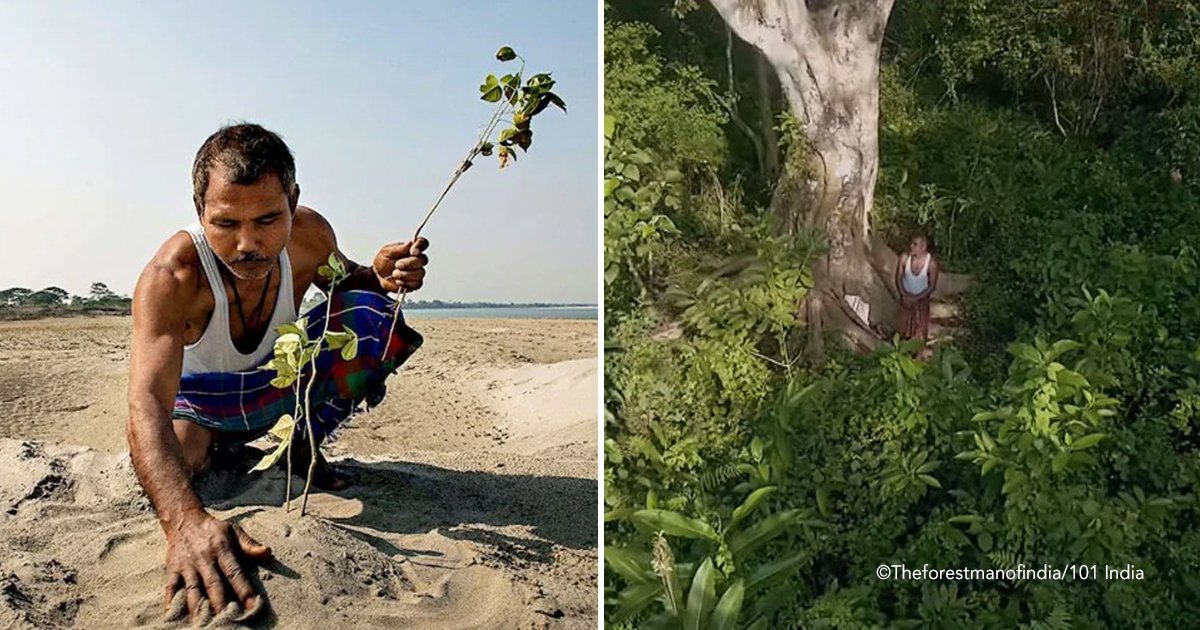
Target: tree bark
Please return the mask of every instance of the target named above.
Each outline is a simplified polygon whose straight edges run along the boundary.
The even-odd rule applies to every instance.
[[[895,253],[876,251],[883,243],[872,239],[869,219],[878,171],[879,71],[881,46],[893,0],[710,0],[736,34],[760,50],[776,74],[791,112],[803,125],[808,145],[804,173],[792,166],[783,170],[771,208],[783,233],[794,234],[807,225],[826,235],[828,251],[813,264],[814,285],[804,309],[810,333],[809,352],[817,357],[823,355],[823,331],[839,331],[856,346],[872,346],[881,339],[868,324],[892,325],[875,315],[895,311],[895,298],[891,278],[882,275],[877,261]],[[861,321],[847,305],[846,296],[858,296],[871,305],[871,322]]]

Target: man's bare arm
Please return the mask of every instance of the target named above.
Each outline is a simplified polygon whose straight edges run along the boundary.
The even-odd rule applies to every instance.
[[[173,429],[172,410],[181,375],[186,317],[183,307],[193,299],[176,269],[157,259],[146,268],[135,289],[133,303],[134,326],[132,342],[129,399],[130,411],[127,432],[135,472],[155,508],[167,540],[167,579],[164,591],[164,606],[169,606],[179,590],[185,591],[187,611],[193,615],[201,609],[203,599],[207,599],[214,614],[223,610],[229,600],[227,586],[231,589],[242,609],[252,615],[262,611],[261,601],[246,575],[238,555],[261,561],[269,558],[272,552],[237,527],[209,516],[190,485],[190,472]]]
[[[128,396],[129,410],[127,433],[133,465],[138,478],[154,506],[165,531],[177,524],[188,511],[203,511],[203,506],[191,487],[189,471],[174,433],[171,416],[181,374],[184,342],[186,291],[176,272],[156,260],[145,269],[135,289],[133,300],[133,333],[131,345],[131,367]]]

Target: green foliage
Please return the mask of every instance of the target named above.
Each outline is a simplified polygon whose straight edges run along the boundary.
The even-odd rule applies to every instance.
[[[653,46],[657,31],[646,23],[605,23],[605,113],[616,117],[623,126],[622,133],[629,142],[659,155],[669,162],[709,163],[718,164],[723,160],[725,145],[720,126],[726,121],[726,116],[716,105],[712,94],[716,84],[693,65],[668,64]]]
[[[631,0],[617,4],[615,15],[652,17],[606,24],[606,102],[617,121],[606,133],[606,275],[605,466],[606,610],[615,627],[727,627],[725,600],[737,627],[1168,628],[1200,626],[1200,430],[1200,271],[1198,267],[1200,142],[1194,60],[1198,12],[1190,3],[964,2],[901,4],[889,28],[881,81],[881,162],[871,228],[895,244],[925,230],[947,270],[972,274],[976,283],[961,305],[968,336],[919,362],[911,345],[893,342],[864,357],[833,352],[821,367],[796,360],[805,332],[796,318],[820,244],[809,234],[779,241],[743,184],[763,177],[727,168],[756,163],[735,138],[745,134],[711,106],[714,87],[724,85],[726,35],[721,24],[705,26],[706,7],[676,2],[685,20],[664,21],[670,7]],[[880,563],[983,570],[1097,565],[1097,579],[986,581],[879,580],[874,573]],[[795,148],[800,122],[785,114],[777,130],[784,146]],[[1105,580],[1104,566],[1141,568],[1143,580]],[[734,82],[748,105],[763,96]]]
[[[657,268],[661,267],[665,238],[679,232],[664,210],[681,208],[679,171],[659,169],[657,160],[647,151],[634,148],[626,144],[617,132],[614,119],[608,116],[605,121],[604,206],[605,225],[604,244],[606,303],[617,305],[630,304],[635,297],[644,298],[653,287]]]
[[[16,287],[0,290],[0,320],[23,319],[34,319],[42,317],[56,317],[99,314],[129,315],[131,307],[131,298],[114,293],[103,283],[96,282],[91,285],[91,291],[88,297],[72,296],[65,290],[55,285],[35,291],[22,287]]]
[[[488,157],[496,153],[501,169],[516,159],[516,146],[524,152],[532,145],[533,132],[530,124],[534,117],[552,105],[566,113],[566,104],[558,95],[551,91],[555,84],[549,73],[538,73],[523,80],[525,60],[510,47],[502,46],[494,57],[502,63],[520,59],[519,67],[515,73],[505,74],[499,78],[494,74],[487,75],[479,88],[482,101],[499,104],[476,144],[460,167],[458,174],[469,168],[476,155]],[[500,122],[508,122],[511,126],[501,130],[494,139],[492,135]]]
[[[296,402],[295,413],[282,415],[268,433],[279,441],[274,450],[264,456],[251,472],[264,471],[275,465],[285,452],[289,455],[287,484],[285,502],[290,510],[291,454],[292,442],[299,420],[303,418],[305,431],[309,438],[310,466],[303,494],[301,516],[305,512],[318,451],[312,423],[311,392],[316,376],[316,359],[321,352],[338,350],[342,360],[349,361],[357,356],[358,338],[353,330],[346,328],[342,331],[329,332],[329,324],[333,314],[327,313],[321,335],[313,340],[308,336],[308,317],[301,317],[297,321],[282,324],[276,329],[279,334],[274,343],[272,359],[261,369],[273,371],[276,375],[270,384],[279,389],[292,388]],[[319,266],[317,274],[329,281],[328,300],[332,297],[336,284],[348,276],[345,264],[335,252],[330,254],[326,265]]]

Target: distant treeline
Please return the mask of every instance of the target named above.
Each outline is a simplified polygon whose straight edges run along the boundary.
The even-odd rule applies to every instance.
[[[36,291],[22,287],[16,287],[0,290],[0,320],[30,319],[84,315],[129,315],[131,311],[131,299],[127,296],[119,295],[110,290],[103,282],[92,283],[88,296],[71,295],[65,290],[55,286],[47,287]]]
[[[35,291],[21,286],[0,290],[0,320],[35,319],[45,317],[64,317],[80,315],[129,315],[131,311],[131,297],[115,294],[103,282],[92,283],[89,296],[70,295],[66,290],[53,286]],[[523,308],[571,307],[582,308],[595,308],[597,304],[573,303],[546,303],[542,302],[524,303],[470,302],[431,300],[425,301],[417,300],[406,303],[406,308],[415,309]],[[305,307],[313,305],[306,301]],[[316,303],[319,299],[310,301]]]
[[[581,308],[596,307],[596,304],[574,303],[544,303],[540,302],[526,303],[466,302],[434,300],[422,301],[418,300],[406,302],[405,308],[414,309],[456,309],[479,308],[536,308],[559,307],[576,307]]]

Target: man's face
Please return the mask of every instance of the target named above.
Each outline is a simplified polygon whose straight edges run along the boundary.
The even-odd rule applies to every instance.
[[[910,253],[919,255],[924,254],[927,250],[927,244],[924,238],[917,237],[910,242]]]
[[[270,174],[249,185],[230,184],[225,167],[218,165],[211,170],[201,221],[208,242],[217,256],[237,278],[245,280],[259,280],[265,278],[277,262],[290,237],[294,202],[284,190],[279,177]],[[293,197],[299,190],[293,190]]]

